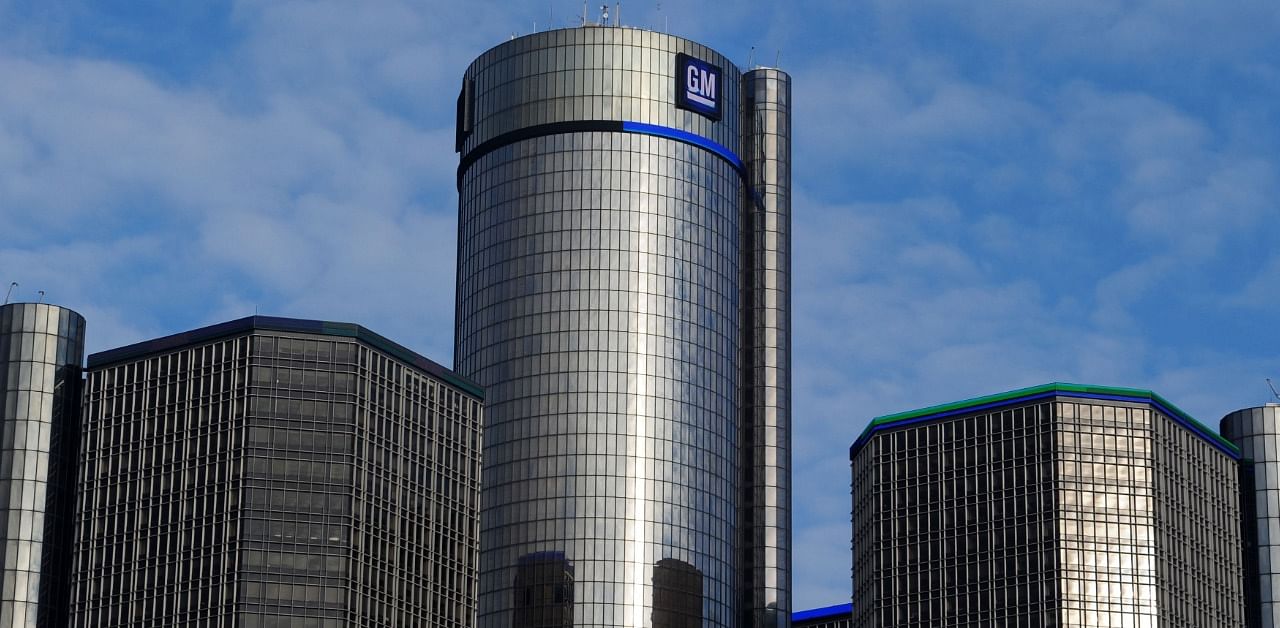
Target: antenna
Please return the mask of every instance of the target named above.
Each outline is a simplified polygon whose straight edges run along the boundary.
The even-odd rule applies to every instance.
[[[1276,388],[1272,382],[1271,378],[1265,378],[1271,391],[1278,401],[1280,398],[1280,392],[1278,392]]]
[[[749,60],[747,66],[750,69],[754,68],[754,59],[755,47],[751,45],[749,56]]]
[[[615,26],[619,27],[623,26],[622,25],[620,14],[621,1],[620,1],[615,4],[615,11],[614,20]]]
[[[781,52],[779,48],[776,53],[774,68],[776,69],[780,69],[780,56]]]
[[[601,19],[600,26],[608,26],[609,18],[609,8],[607,4],[601,6]]]
[[[38,293],[39,297],[37,303],[43,303],[43,299],[45,296],[45,291],[43,290],[39,290]]]
[[[584,28],[587,24],[588,6],[587,0],[584,0],[583,6],[582,19],[582,25]]]
[[[8,305],[10,297],[14,288],[19,286],[18,282],[14,281],[16,282],[11,282],[7,292],[4,304]]]

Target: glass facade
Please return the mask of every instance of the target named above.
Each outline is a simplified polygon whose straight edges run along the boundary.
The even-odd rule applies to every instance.
[[[571,568],[573,593],[553,617],[576,626],[739,625],[784,626],[789,624],[789,88],[785,73],[759,70],[743,76],[726,58],[701,45],[669,35],[627,28],[588,27],[544,32],[512,40],[485,53],[467,70],[459,103],[458,146],[461,153],[456,369],[487,388],[479,625],[491,628],[522,626],[526,557],[557,555]],[[676,107],[677,58],[681,53],[717,67],[721,117],[717,120]]]
[[[86,396],[73,604],[74,627],[153,626],[346,628],[394,625],[473,626],[476,595],[481,397],[477,387],[367,330],[351,325],[253,317],[90,357]]]
[[[1244,539],[1245,593],[1247,604],[1247,627],[1252,628],[1280,625],[1280,404],[1269,404],[1265,406],[1243,409],[1229,414],[1222,419],[1220,425],[1222,435],[1238,445],[1245,460],[1241,470],[1242,535]]]
[[[0,626],[61,628],[66,625],[74,506],[75,470],[78,442],[85,319],[71,310],[48,304],[20,303],[0,306],[0,475],[0,530],[3,561],[0,565]]]
[[[941,409],[877,419],[853,448],[854,610],[857,625],[1214,627],[1242,625],[1243,618],[1236,449],[1148,391],[1051,385]]]

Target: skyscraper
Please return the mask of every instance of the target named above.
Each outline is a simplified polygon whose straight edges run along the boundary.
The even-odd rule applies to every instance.
[[[73,526],[76,457],[78,444],[85,319],[69,309],[47,304],[21,303],[0,306],[0,483],[0,599],[0,626],[52,628],[65,626],[70,578],[71,542]]]
[[[1238,449],[1150,390],[1050,384],[875,419],[851,448],[854,564],[853,598],[854,626],[1172,626],[1206,628],[1243,625],[1243,611],[1237,471]]]
[[[466,71],[457,106],[460,197],[456,369],[487,388],[479,625],[492,628],[519,626],[521,585],[529,565],[553,554],[565,562],[555,573],[572,573],[572,607],[556,614],[576,626],[642,627],[695,621],[707,626],[787,626],[790,620],[789,77],[776,69],[739,70],[722,54],[677,36],[629,28],[585,26],[518,37],[483,53]]]
[[[1269,404],[1260,407],[1246,408],[1227,414],[1220,422],[1221,434],[1239,447],[1243,458],[1240,476],[1244,575],[1246,607],[1246,627],[1253,628],[1280,625],[1280,404]]]
[[[222,628],[425,626],[468,628],[474,625],[478,523],[481,390],[444,368],[364,328],[348,324],[254,316],[96,354],[89,358],[79,501],[72,625],[81,628],[175,626]]]

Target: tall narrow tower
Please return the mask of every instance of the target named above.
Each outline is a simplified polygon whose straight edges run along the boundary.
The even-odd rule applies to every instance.
[[[512,40],[483,53],[467,70],[458,102],[460,225],[455,369],[486,387],[479,624],[487,628],[522,626],[788,626],[790,613],[789,77],[773,68],[742,72],[718,52],[676,36],[628,28],[588,26],[543,32]]]
[[[1243,542],[1244,592],[1246,605],[1245,628],[1258,628],[1280,624],[1280,562],[1272,558],[1280,555],[1280,438],[1280,404],[1271,403],[1263,406],[1241,409],[1226,415],[1220,421],[1220,433],[1240,447],[1244,460],[1240,466],[1241,512],[1241,533]]]
[[[3,557],[0,572],[0,626],[41,628],[66,626],[70,590],[76,464],[80,421],[85,321],[77,312],[50,304],[19,303],[0,306],[0,439],[0,553]]]

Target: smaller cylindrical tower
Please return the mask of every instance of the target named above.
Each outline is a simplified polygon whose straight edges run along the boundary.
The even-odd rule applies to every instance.
[[[744,351],[742,444],[742,498],[740,503],[743,564],[741,564],[744,628],[787,628],[790,624],[791,545],[790,524],[790,260],[790,76],[774,68],[759,68],[743,73],[744,143],[747,186],[744,206],[744,325]]]
[[[0,564],[0,626],[66,626],[72,545],[75,470],[77,461],[85,319],[75,311],[49,304],[18,303],[0,306],[0,534],[4,535],[0,548],[3,560]]]
[[[1276,508],[1280,503],[1280,403],[1242,409],[1228,414],[1221,420],[1220,433],[1240,448],[1243,459],[1241,466],[1241,504],[1246,613],[1246,624],[1249,628],[1280,625],[1280,562],[1271,557],[1280,556],[1280,517]]]

